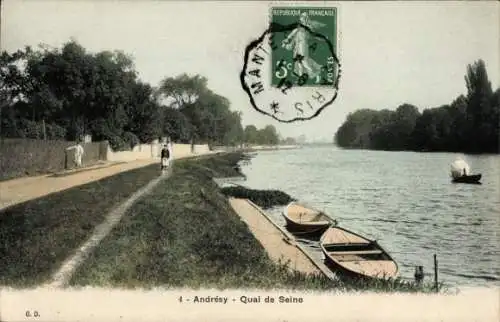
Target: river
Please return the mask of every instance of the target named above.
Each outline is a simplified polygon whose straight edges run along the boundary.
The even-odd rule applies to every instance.
[[[433,255],[438,254],[439,280],[450,286],[498,286],[500,275],[500,196],[500,155],[465,156],[473,173],[483,173],[482,185],[452,184],[449,176],[450,164],[460,154],[446,153],[389,152],[362,150],[341,150],[332,145],[317,145],[291,150],[261,151],[247,164],[240,166],[247,179],[244,185],[256,189],[278,189],[325,212],[339,221],[339,225],[372,239],[376,239],[398,263],[401,277],[412,278],[416,265],[423,265],[427,280],[433,280]],[[280,225],[285,223],[278,208],[269,210],[270,214]],[[316,256],[321,255],[316,243],[307,243]]]

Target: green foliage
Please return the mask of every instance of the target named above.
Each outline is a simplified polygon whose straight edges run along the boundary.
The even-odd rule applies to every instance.
[[[273,125],[268,125],[262,129],[258,129],[253,125],[249,125],[244,128],[243,134],[244,140],[247,144],[270,145],[274,145],[278,144],[280,140],[279,135]]]
[[[189,120],[180,110],[169,107],[165,107],[164,112],[163,133],[164,133],[176,142],[189,143],[194,136],[194,127]]]
[[[297,140],[295,138],[289,137],[287,137],[283,139],[279,142],[282,144],[287,145],[295,145],[297,144]]]
[[[18,137],[24,138],[37,139],[42,139],[53,140],[64,139],[66,136],[66,129],[56,124],[45,124],[42,122],[35,122],[25,119],[21,119],[18,125]],[[45,130],[45,136],[43,135]]]
[[[131,145],[120,136],[118,135],[113,135],[109,137],[108,136],[107,140],[109,143],[111,148],[115,151],[125,151],[130,149]]]
[[[383,110],[379,111],[363,109],[350,114],[335,134],[335,141],[337,145],[347,148],[364,148],[380,150],[450,151],[456,152],[485,153],[499,153],[500,89],[493,92],[487,74],[484,62],[480,60],[467,67],[466,83],[467,95],[460,95],[451,104],[424,110],[421,115],[417,108],[408,104],[403,104],[395,111]]]
[[[139,139],[134,133],[130,132],[124,132],[123,135],[123,140],[132,148],[133,148],[141,143]]]

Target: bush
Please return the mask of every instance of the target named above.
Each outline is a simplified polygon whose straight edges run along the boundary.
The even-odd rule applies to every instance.
[[[125,141],[121,136],[114,134],[116,135],[112,135],[109,137],[105,139],[109,141],[110,147],[111,147],[113,151],[123,151],[130,150],[130,144]]]
[[[123,136],[123,140],[132,148],[140,144],[140,140],[139,139],[134,133],[130,132],[124,132]]]
[[[17,136],[22,138],[37,139],[44,139],[44,127],[43,122],[37,122],[26,119],[20,119],[17,123],[16,128]],[[66,135],[66,129],[56,124],[46,123],[45,128],[46,140],[55,140],[64,139]]]
[[[250,189],[243,187],[239,186],[237,187],[226,187],[221,189],[221,192],[226,195],[237,198],[243,198],[248,199],[264,209],[269,208],[276,206],[286,205],[295,200],[287,194],[281,191],[277,190],[258,190]]]
[[[66,129],[56,124],[46,124],[46,131],[47,139],[54,140],[60,139],[64,139],[65,138],[67,133]]]

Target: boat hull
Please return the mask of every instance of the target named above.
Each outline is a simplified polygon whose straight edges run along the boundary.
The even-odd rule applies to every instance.
[[[366,238],[353,232],[346,230],[337,226],[331,229],[341,231],[340,235],[350,236],[351,241],[335,241],[328,237],[330,230],[324,233],[320,240],[320,244],[324,258],[325,265],[336,274],[340,279],[359,280],[369,280],[395,278],[398,272],[398,265],[391,257],[377,242]],[[378,258],[363,258],[347,259],[342,256],[355,256],[356,250],[364,255],[356,255],[359,256],[365,256],[371,253],[375,253]],[[370,274],[365,270],[359,269],[368,263],[374,264],[380,269],[372,270]],[[359,265],[350,265],[347,263],[355,263]]]
[[[286,229],[293,234],[299,237],[303,237],[319,239],[324,232],[331,226],[336,225],[336,221],[323,213],[322,212],[295,202],[291,202],[284,210],[282,214],[286,221]],[[297,213],[301,213],[300,217],[297,218]]]
[[[323,224],[306,224],[308,225],[296,223],[285,216],[284,217],[286,221],[286,229],[292,233],[299,233],[310,236],[319,236],[325,232],[331,225],[331,223]]]
[[[476,175],[470,175],[453,178],[452,181],[453,183],[457,183],[476,184],[480,184],[480,181],[482,177],[481,173]]]

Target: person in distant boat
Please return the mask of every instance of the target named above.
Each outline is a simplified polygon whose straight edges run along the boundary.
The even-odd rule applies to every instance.
[[[468,175],[466,174],[466,170],[464,167],[463,172],[463,176],[464,176]]]
[[[164,171],[168,168],[169,164],[170,155],[170,151],[167,145],[168,144],[165,144],[162,149],[161,152],[161,170]]]

